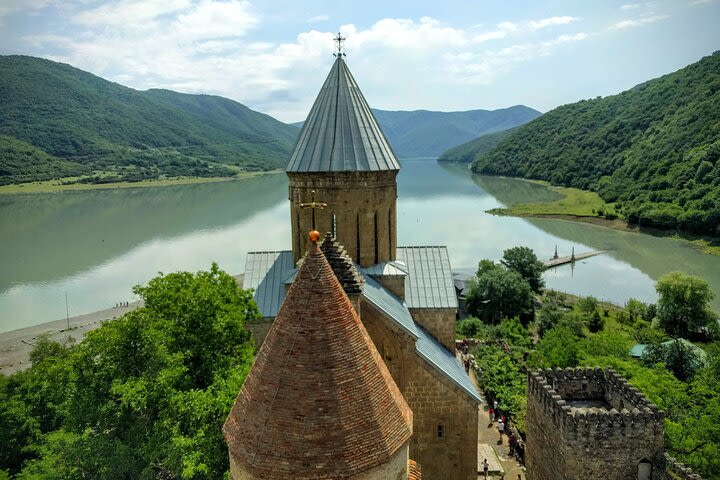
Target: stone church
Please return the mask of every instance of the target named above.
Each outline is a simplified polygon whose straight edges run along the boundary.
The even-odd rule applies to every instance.
[[[263,319],[248,325],[259,347],[258,358],[228,421],[225,432],[236,478],[290,478],[248,466],[271,459],[284,472],[311,471],[317,467],[318,476],[299,475],[292,478],[413,478],[408,471],[397,476],[356,476],[391,463],[401,470],[408,457],[420,464],[424,480],[477,480],[478,394],[455,354],[454,344],[457,304],[447,249],[443,246],[397,246],[396,178],[401,166],[340,53],[335,61],[306,120],[287,166],[291,220],[291,251],[251,252],[247,256],[243,287],[252,289]],[[373,364],[352,346],[359,339],[336,335],[335,329],[316,330],[316,320],[335,318],[336,296],[319,291],[300,300],[293,293],[309,282],[307,264],[319,265],[319,255],[327,260],[362,328],[368,334],[385,370],[391,375],[391,387],[381,387],[385,400],[344,407],[351,399],[333,395],[339,385],[327,386],[324,381],[363,383],[364,369],[346,372],[344,363]],[[352,415],[378,420],[371,430],[350,439],[315,428],[327,414],[351,421]],[[294,433],[307,427],[316,436],[305,446],[313,452],[298,452],[298,437],[282,438],[283,429]],[[351,444],[365,452],[367,441],[367,455],[383,461],[346,459]],[[316,230],[327,233],[320,246],[321,255],[307,233]],[[335,476],[328,470],[334,461],[348,472]],[[408,430],[407,453],[399,453]],[[254,434],[252,446],[239,437]],[[325,376],[321,383],[307,372]],[[325,461],[314,464],[326,448]],[[242,419],[242,415],[257,415],[257,420]],[[360,386],[373,395],[376,389]],[[309,406],[323,404],[318,411]],[[256,423],[271,419],[265,426]],[[413,425],[402,424],[409,418]]]

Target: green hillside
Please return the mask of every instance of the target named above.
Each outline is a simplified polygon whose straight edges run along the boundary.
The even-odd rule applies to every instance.
[[[204,95],[191,95],[162,90],[137,91],[106,80],[70,66],[42,59],[23,56],[0,56],[0,111],[0,134],[30,144],[49,156],[41,162],[46,166],[50,157],[66,160],[65,166],[79,164],[74,173],[89,171],[102,172],[101,177],[89,181],[134,180],[164,176],[227,176],[241,170],[263,170],[283,167],[298,131],[292,127],[226,98]],[[29,164],[23,169],[17,169],[18,154],[5,141],[4,154],[0,158],[0,184],[13,183],[20,181],[45,179],[48,175],[35,175],[36,168]],[[70,172],[60,169],[58,175]],[[43,172],[52,171],[42,167]]]
[[[519,105],[503,109],[493,110],[475,110],[459,112],[440,112],[423,110],[411,111],[389,111],[373,109],[373,112],[397,155],[403,157],[439,156],[448,149],[469,141],[481,135],[509,129],[525,123],[541,115],[541,113],[526,106]]]
[[[501,142],[510,136],[518,127],[517,127],[493,133],[485,134],[471,141],[452,148],[444,152],[437,160],[441,162],[462,163],[471,163],[482,155],[496,147]]]
[[[720,231],[720,51],[672,74],[646,82],[618,95],[579,102],[557,108],[519,129],[494,149],[477,159],[472,167],[474,172],[548,180],[555,184],[597,191],[606,202],[617,202],[616,209],[631,223],[667,229],[679,229],[718,236]]]

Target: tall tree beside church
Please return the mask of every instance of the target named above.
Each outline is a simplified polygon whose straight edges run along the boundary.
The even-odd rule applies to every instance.
[[[90,478],[107,480],[164,478],[173,479],[223,478],[228,469],[227,449],[221,434],[221,427],[252,363],[254,349],[250,334],[244,328],[245,321],[259,316],[250,291],[239,289],[234,279],[213,264],[211,270],[195,273],[182,272],[159,276],[135,290],[144,298],[145,306],[107,323],[92,332],[78,345],[66,348],[45,344],[33,354],[38,363],[0,384],[0,433],[3,443],[22,455],[24,463],[0,454],[0,470],[7,469],[19,479],[45,480]]]
[[[519,246],[504,250],[501,262],[504,266],[519,273],[529,284],[531,288],[534,292],[539,293],[544,286],[544,281],[541,275],[545,269],[544,265],[537,257],[532,249],[523,246]]]
[[[533,295],[529,283],[516,271],[484,259],[480,264],[477,276],[471,280],[466,298],[466,308],[469,314],[477,317],[488,323],[497,324],[504,318],[518,317],[525,326],[531,321],[534,314]]]

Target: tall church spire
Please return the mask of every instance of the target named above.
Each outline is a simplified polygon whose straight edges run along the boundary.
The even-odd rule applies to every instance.
[[[400,165],[361,91],[351,74],[343,58],[342,47],[343,36],[337,35],[338,51],[335,55],[336,59],[326,80],[322,87],[306,120],[286,168],[286,172],[324,172],[400,170]]]

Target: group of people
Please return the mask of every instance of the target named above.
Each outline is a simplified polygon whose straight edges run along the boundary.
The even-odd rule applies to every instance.
[[[127,301],[123,301],[125,302],[119,302],[115,304],[115,308],[123,307],[127,307],[129,306],[129,302]]]
[[[499,439],[498,444],[503,444],[503,435],[508,434],[509,455],[510,457],[517,456],[520,461],[522,461],[523,453],[521,445],[516,436],[509,427],[508,423],[508,419],[506,415],[501,413],[499,407],[499,403],[496,398],[488,411],[490,421],[489,428],[496,422],[499,435]],[[486,479],[487,478],[488,470],[488,463],[486,458],[483,464]],[[521,479],[520,475],[518,473],[518,479]],[[503,480],[504,476],[500,478]]]

